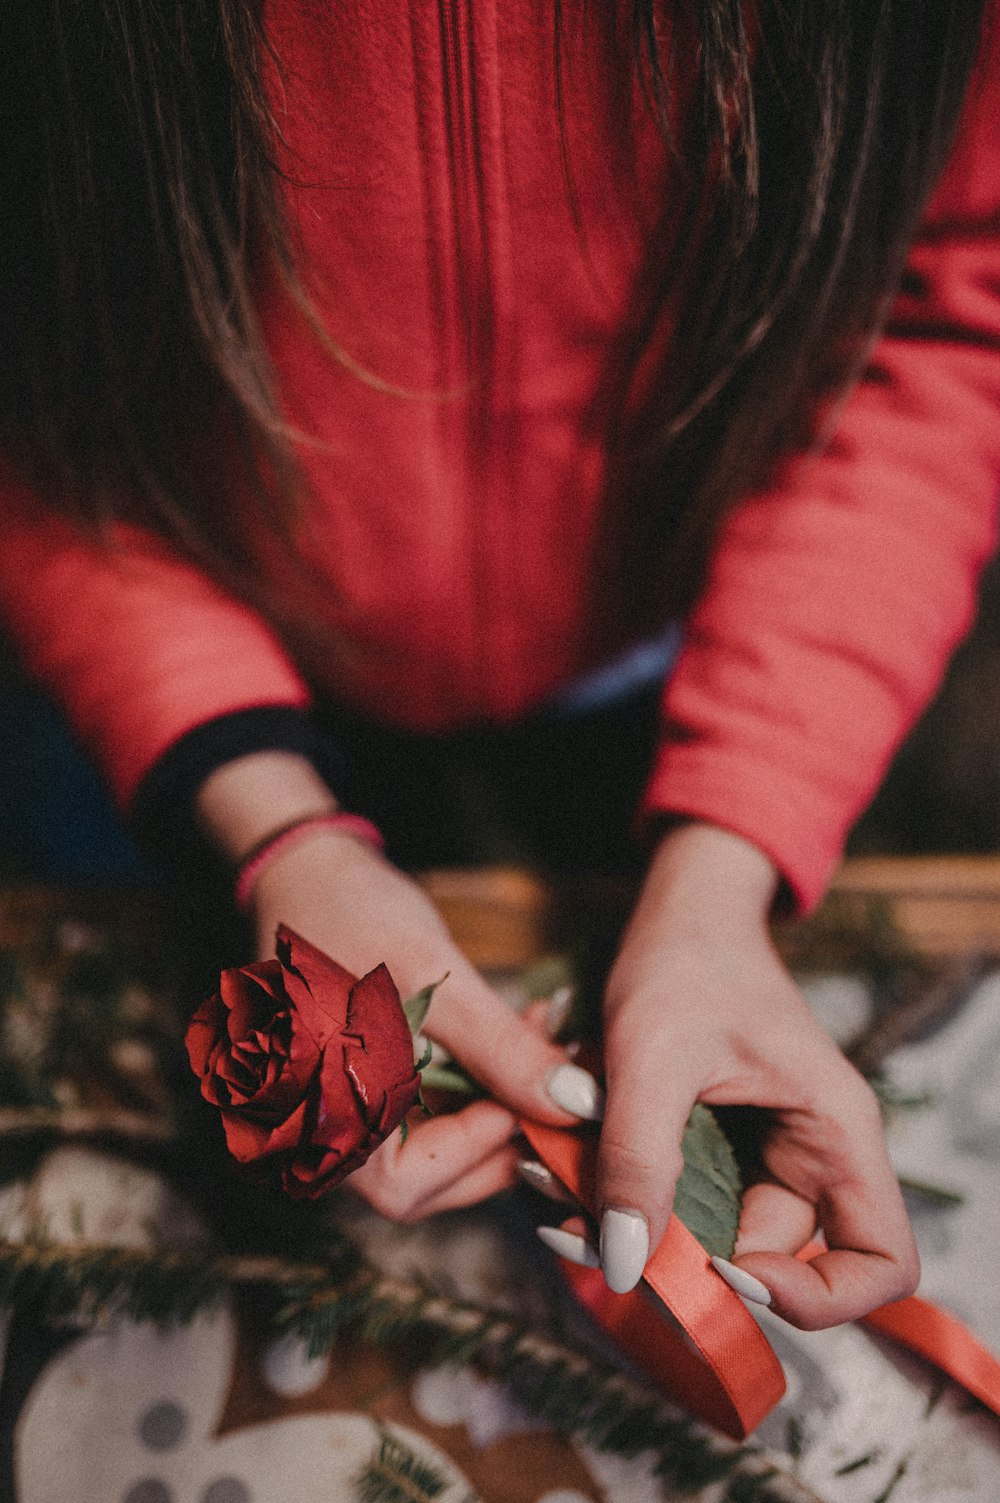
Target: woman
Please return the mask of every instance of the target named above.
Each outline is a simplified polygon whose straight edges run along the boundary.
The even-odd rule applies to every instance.
[[[355,748],[355,776],[376,786],[363,812],[406,804],[421,860],[462,787],[467,756],[481,768],[500,744],[500,785],[535,788],[538,751],[597,669],[665,660],[670,623],[685,621],[644,774],[645,881],[607,987],[600,1259],[612,1288],[632,1288],[669,1215],[682,1127],[694,1099],[770,1109],[761,1180],[747,1192],[733,1278],[800,1326],[831,1325],[913,1289],[917,1260],[871,1093],[819,1030],[767,940],[773,903],[815,903],[850,825],[969,622],[977,571],[991,549],[1000,442],[999,58],[972,0],[737,6],[722,0],[598,8],[578,0],[515,7],[421,0],[332,8],[273,0],[263,17],[235,1],[122,6],[17,7],[4,54],[22,82],[9,81],[4,385],[5,539],[0,595],[28,665],[62,702],[133,816],[166,827],[190,811],[242,874],[264,952],[282,919],[357,972],[384,959],[404,992],[445,973],[426,1026],[496,1097],[385,1144],[351,1182],[389,1216],[420,1216],[494,1193],[515,1173],[515,1113],[563,1124],[603,1109],[593,1080],[508,1011],[459,955],[421,893],[354,822],[329,822],[347,796],[309,717],[317,695]],[[410,771],[446,761],[457,769],[446,808]],[[593,796],[572,776],[558,797],[586,825]],[[807,1267],[791,1256],[818,1223],[829,1250]],[[981,53],[956,146],[939,184],[977,48]],[[640,730],[612,741],[635,760]]]

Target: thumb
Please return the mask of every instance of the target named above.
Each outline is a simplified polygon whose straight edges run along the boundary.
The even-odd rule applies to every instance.
[[[626,1059],[610,1054],[607,1063],[607,1100],[601,1136],[598,1173],[601,1265],[610,1290],[624,1294],[638,1283],[648,1258],[664,1236],[682,1166],[681,1137],[697,1093],[669,1077],[656,1053],[629,1051]]]
[[[598,1120],[603,1109],[603,1093],[593,1075],[568,1060],[565,1050],[557,1046],[511,1008],[473,969],[456,969],[435,992],[423,1031],[441,1043],[493,1097],[516,1113],[548,1124],[565,1126],[580,1120]]]

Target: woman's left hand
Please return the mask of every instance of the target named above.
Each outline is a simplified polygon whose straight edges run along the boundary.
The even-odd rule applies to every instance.
[[[767,921],[777,877],[767,858],[741,838],[711,826],[688,824],[670,832],[658,849],[607,987],[605,1037],[607,1101],[600,1146],[601,1258],[612,1288],[631,1288],[665,1229],[681,1164],[680,1137],[694,1101],[762,1107],[768,1114],[763,1153],[764,1177],[746,1191],[734,1262],[766,1287],[776,1312],[800,1328],[818,1328],[849,1320],[913,1291],[918,1277],[918,1256],[883,1134],[880,1110],[872,1091],[817,1022],[771,944]],[[820,1228],[828,1248],[809,1264],[792,1256]]]

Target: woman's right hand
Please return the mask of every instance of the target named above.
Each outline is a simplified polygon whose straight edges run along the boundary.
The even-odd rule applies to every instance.
[[[583,1116],[598,1111],[599,1093],[591,1077],[570,1062],[565,1053],[520,1017],[459,952],[439,915],[420,887],[362,841],[332,829],[319,829],[269,863],[255,885],[254,906],[260,955],[273,955],[276,924],[284,922],[358,976],[384,961],[403,997],[439,981],[421,1032],[444,1047],[494,1099],[477,1101],[453,1113],[412,1123],[404,1145],[395,1132],[346,1183],[384,1215],[408,1222],[485,1199],[514,1183],[518,1156],[513,1144],[518,1116],[569,1126],[578,1116],[560,1109],[549,1090],[577,1091]]]
[[[439,981],[421,1032],[452,1054],[492,1099],[477,1101],[455,1112],[415,1123],[404,1142],[395,1132],[347,1182],[385,1216],[406,1222],[479,1201],[509,1186],[516,1178],[517,1152],[513,1145],[519,1115],[560,1126],[600,1114],[601,1097],[595,1081],[551,1041],[517,1014],[463,957],[424,891],[366,842],[335,827],[316,827],[265,863],[250,894],[260,957],[273,956],[276,927],[284,922],[358,977],[385,962],[403,998]],[[287,752],[260,752],[217,768],[199,791],[198,810],[204,826],[236,864],[270,832],[296,820],[336,812],[335,800],[307,761]]]

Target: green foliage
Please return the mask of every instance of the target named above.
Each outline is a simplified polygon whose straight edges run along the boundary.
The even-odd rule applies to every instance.
[[[449,1486],[449,1478],[439,1469],[420,1457],[383,1426],[375,1453],[355,1482],[356,1503],[431,1503]]]
[[[694,1422],[615,1366],[501,1312],[450,1298],[424,1286],[387,1279],[370,1266],[336,1223],[335,1200],[294,1204],[248,1181],[231,1162],[196,1093],[182,1099],[177,1087],[181,1049],[178,1016],[128,956],[121,954],[102,935],[87,935],[61,950],[54,938],[42,958],[0,955],[0,1107],[9,1159],[27,1180],[53,1137],[78,1135],[82,1107],[99,1128],[126,1107],[141,1130],[114,1139],[120,1150],[142,1158],[155,1138],[156,1167],[175,1182],[209,1226],[210,1245],[198,1252],[52,1243],[41,1237],[22,1243],[0,1242],[0,1306],[30,1309],[39,1319],[96,1318],[112,1313],[169,1326],[246,1290],[262,1329],[301,1334],[313,1355],[323,1354],[347,1335],[414,1353],[421,1363],[472,1364],[512,1386],[521,1405],[538,1420],[626,1458],[648,1453],[659,1477],[681,1494],[712,1486],[720,1502],[776,1497],[772,1464],[753,1446],[737,1447]],[[679,1191],[679,1211],[712,1251],[729,1252],[738,1208],[738,1179],[721,1130],[707,1109],[698,1108],[685,1135],[686,1166]],[[392,1435],[386,1435],[357,1484],[360,1503],[414,1503],[433,1494],[434,1476],[413,1465]],[[426,1082],[453,1091],[468,1083],[446,1065],[427,1067]],[[406,1005],[410,1026],[419,1031],[435,988],[427,987]],[[562,962],[529,988],[541,996],[570,981]],[[781,1498],[804,1503],[813,1496],[783,1472]],[[38,1110],[42,1132],[28,1139],[12,1119]]]
[[[458,1065],[432,1063],[432,1046],[428,1041],[416,1066],[421,1075],[421,1090],[427,1088],[469,1097],[482,1095],[481,1090]],[[411,1032],[416,1036],[423,1024],[435,991],[448,976],[443,976],[440,980],[425,987],[403,1002],[403,1009]],[[405,1122],[402,1127],[404,1143],[407,1135]],[[422,1093],[418,1101],[424,1106]]]
[[[429,1064],[421,1070],[422,1083],[425,1088],[438,1090],[467,1097],[478,1097],[482,1095],[482,1090],[466,1073],[456,1066]]]
[[[402,1005],[406,1020],[412,1034],[416,1035],[420,1030],[425,1019],[435,992],[447,977],[447,973],[437,981],[426,986],[405,1000]]]
[[[510,1385],[520,1405],[538,1420],[601,1449],[630,1459],[648,1452],[655,1473],[678,1492],[689,1494],[719,1483],[719,1503],[770,1503],[817,1503],[815,1495],[777,1468],[755,1445],[734,1445],[686,1416],[617,1367],[535,1329],[507,1313],[451,1298],[418,1283],[393,1280],[357,1263],[349,1270],[280,1258],[166,1250],[55,1245],[0,1242],[0,1306],[28,1306],[40,1319],[61,1319],[80,1314],[93,1321],[110,1312],[167,1325],[184,1322],[239,1289],[249,1290],[262,1328],[303,1336],[313,1357],[326,1353],[345,1335],[418,1354],[421,1365],[476,1363],[477,1368]],[[366,1473],[370,1487],[405,1477],[405,1456],[389,1447],[373,1459]],[[373,1491],[366,1496],[387,1501],[395,1495]],[[397,1494],[414,1503],[420,1493]],[[774,1477],[780,1477],[782,1491],[773,1491]]]
[[[902,1175],[898,1177],[900,1186],[904,1193],[916,1197],[926,1204],[943,1208],[956,1208],[965,1204],[965,1197],[963,1193],[952,1188],[921,1179]]]
[[[682,1137],[684,1164],[677,1188],[673,1210],[711,1256],[730,1258],[734,1249],[740,1213],[742,1187],[740,1173],[729,1141],[710,1109],[696,1103]]]
[[[524,970],[519,977],[519,987],[529,1001],[547,999],[565,986],[575,990],[576,980],[573,966],[568,956],[561,954],[551,954],[542,957]]]
[[[164,1119],[171,1105],[167,1080],[174,1070],[180,1043],[179,1016],[139,958],[111,944],[107,935],[79,926],[63,925],[40,937],[31,955],[0,950],[0,1112],[37,1110],[47,1116],[66,1108],[85,1108],[99,1101],[103,1108]]]

